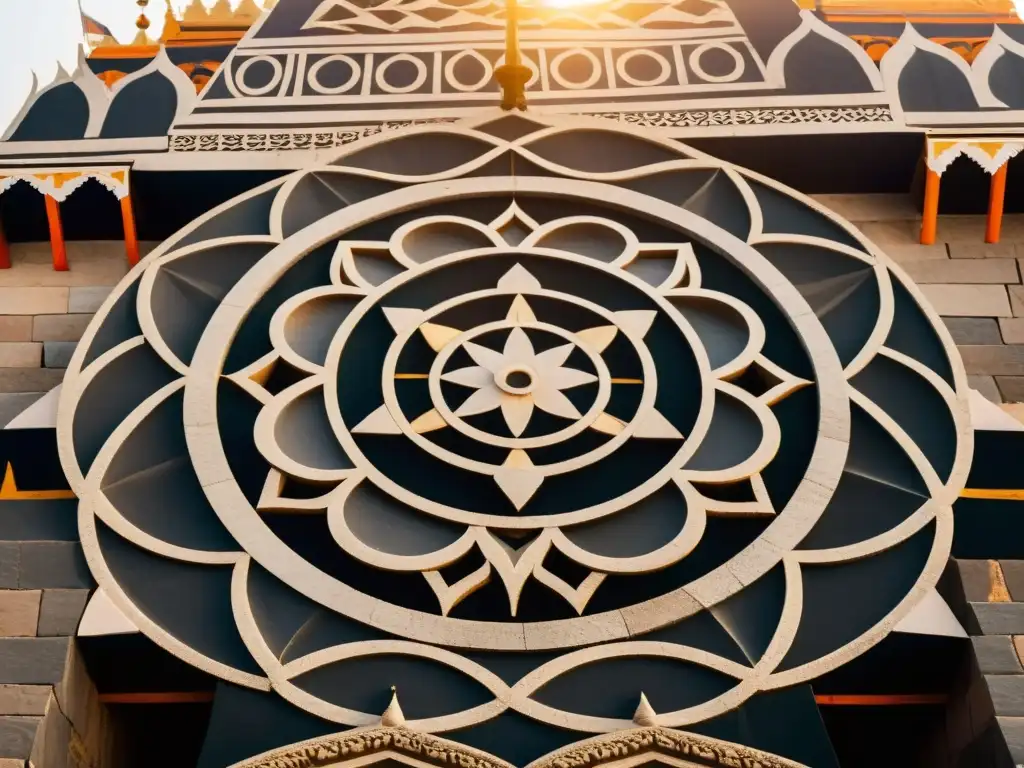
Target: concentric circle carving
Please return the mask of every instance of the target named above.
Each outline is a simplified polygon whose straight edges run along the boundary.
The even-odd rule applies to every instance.
[[[113,601],[161,646],[230,681],[275,690],[298,706],[346,725],[368,725],[376,716],[323,677],[367,657],[438,666],[476,682],[486,694],[474,706],[431,704],[410,720],[427,732],[470,727],[511,709],[542,721],[591,732],[619,729],[628,721],[595,702],[589,711],[569,711],[558,691],[611,664],[669,665],[683,697],[657,704],[659,725],[678,726],[714,717],[757,692],[813,678],[877,643],[933,587],[950,550],[951,504],[965,480],[970,449],[962,370],[942,325],[896,268],[849,226],[792,191],[674,143],[606,126],[491,117],[450,128],[420,127],[354,144],[330,163],[266,185],[210,213],[162,245],[116,290],[79,346],[66,378],[59,425],[62,461],[81,502],[82,536],[95,577]],[[189,625],[189,610],[165,611],[141,575],[172,577],[226,591],[225,631],[212,634]],[[494,672],[500,654],[528,651],[517,678]],[[209,627],[215,600],[194,608]]]

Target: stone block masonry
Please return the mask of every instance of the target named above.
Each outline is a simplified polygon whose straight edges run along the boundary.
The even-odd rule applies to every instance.
[[[69,270],[64,272],[53,271],[48,243],[11,244],[12,268],[0,271],[0,428],[60,382],[77,343],[97,310],[128,269],[123,244],[119,241],[68,241]],[[156,243],[140,243],[141,253],[148,253]]]
[[[75,766],[94,768],[114,768],[118,763],[114,724],[85,668],[73,638],[94,585],[77,540],[75,500],[0,500],[0,768],[11,766],[41,768],[67,768]]]
[[[1004,217],[1002,243],[984,244],[985,218],[981,216],[940,216],[936,245],[919,245],[920,216],[908,195],[829,195],[816,198],[855,225],[910,276],[943,319],[963,357],[971,386],[992,401],[1000,404],[1016,418],[1024,418],[1024,409],[1009,404],[1024,403],[1024,285],[1021,278],[1024,261],[1024,215],[1011,214]]]

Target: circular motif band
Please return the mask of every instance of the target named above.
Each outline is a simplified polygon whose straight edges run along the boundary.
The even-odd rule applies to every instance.
[[[344,725],[371,725],[377,716],[358,692],[337,682],[350,666],[373,658],[389,686],[406,674],[413,689],[442,674],[472,681],[476,695],[438,691],[404,706],[414,728],[437,732],[472,727],[510,711],[589,733],[627,727],[614,702],[659,688],[657,724],[675,728],[722,714],[756,693],[812,679],[873,646],[933,589],[950,551],[953,502],[966,477],[971,448],[963,371],[945,329],[900,271],[850,226],[796,192],[679,144],[603,124],[490,116],[451,126],[423,126],[363,140],[326,163],[263,185],[202,217],[156,250],[112,293],[76,351],[65,382],[58,429],[62,462],[80,501],[82,537],[91,569],[108,597],[160,646],[228,682],[275,691],[301,708]],[[168,608],[170,586],[205,597]],[[584,711],[570,708],[580,690],[593,690]]]

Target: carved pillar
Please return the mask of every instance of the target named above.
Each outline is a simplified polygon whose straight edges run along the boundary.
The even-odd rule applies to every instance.
[[[990,195],[985,238],[985,243],[998,243],[1000,238],[1001,222],[1003,213],[1008,166],[1008,162],[1002,165],[991,177]]]
[[[930,245],[935,243],[941,178],[935,171],[928,169],[926,179],[923,214],[920,240],[921,244]]]
[[[54,269],[58,271],[68,271],[66,250],[61,221],[58,201],[49,195],[44,195],[46,207]]]
[[[124,238],[126,254],[129,265],[133,266],[138,263],[140,257],[132,203],[130,195],[125,195],[120,201],[123,225]]]

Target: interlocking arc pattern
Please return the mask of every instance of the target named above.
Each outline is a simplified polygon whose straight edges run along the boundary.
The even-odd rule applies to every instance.
[[[796,192],[681,145],[608,123],[487,115],[467,122],[415,127],[354,142],[326,163],[263,185],[199,219],[157,249],[113,292],[80,344],[67,374],[59,417],[61,461],[80,500],[81,533],[91,568],[110,598],[163,648],[228,681],[274,691],[311,713],[352,727],[376,722],[370,694],[337,682],[380,673],[434,689],[407,707],[411,726],[430,733],[469,728],[510,711],[586,733],[621,729],[630,722],[615,702],[615,688],[676,680],[657,705],[659,726],[675,727],[715,717],[756,693],[809,680],[876,644],[934,585],[951,549],[952,503],[965,481],[971,449],[963,369],[941,323],[897,267],[847,224]],[[174,602],[175,589],[190,589],[196,600]]]

